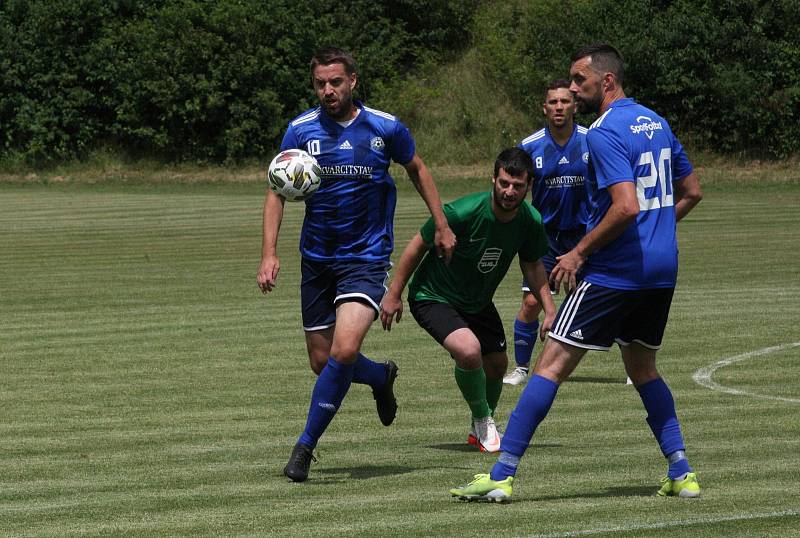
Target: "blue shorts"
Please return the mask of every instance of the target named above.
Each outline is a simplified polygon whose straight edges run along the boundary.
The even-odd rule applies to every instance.
[[[387,289],[386,283],[391,265],[388,261],[345,261],[321,262],[302,258],[301,298],[303,325],[304,331],[314,331],[326,329],[334,325],[336,318],[336,307],[343,302],[354,301],[361,302],[375,309],[376,319],[380,311],[380,303]]]
[[[581,229],[571,230],[546,229],[546,234],[548,242],[548,251],[541,259],[544,265],[546,273],[548,277],[557,263],[556,257],[565,254],[575,247],[585,234],[585,230]],[[527,280],[523,278],[522,287],[522,291],[527,292],[531,292]],[[582,269],[577,276],[578,281],[582,279],[583,275]],[[551,285],[551,293],[557,293],[557,291]]]
[[[584,280],[566,297],[559,310],[549,336],[555,339],[580,348],[607,351],[615,341],[622,346],[635,342],[648,348],[656,350],[660,348],[671,304],[674,288],[667,288],[636,290],[618,290],[595,285]]]

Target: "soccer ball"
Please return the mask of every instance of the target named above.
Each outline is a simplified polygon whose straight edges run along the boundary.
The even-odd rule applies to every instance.
[[[269,165],[267,176],[269,187],[275,192],[289,201],[300,201],[308,198],[317,191],[321,183],[322,170],[314,157],[301,149],[288,149],[277,154]]]

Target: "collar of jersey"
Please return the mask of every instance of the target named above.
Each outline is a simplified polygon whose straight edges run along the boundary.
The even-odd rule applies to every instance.
[[[320,106],[320,110],[321,112],[320,117],[326,124],[335,128],[339,130],[343,130],[347,128],[351,128],[362,120],[362,116],[365,116],[364,106],[362,102],[354,99],[353,102],[356,107],[360,109],[359,113],[352,123],[347,127],[343,127],[337,122],[328,116],[324,109],[324,107]]]
[[[569,146],[573,139],[577,134],[577,123],[573,121],[573,130],[570,137],[567,141],[563,146],[557,143],[555,139],[551,133],[548,125],[545,126],[545,129],[547,136],[554,145],[562,151]]]
[[[636,103],[634,99],[630,97],[627,97],[616,100],[610,106],[610,108],[614,108],[628,106],[635,105]]]

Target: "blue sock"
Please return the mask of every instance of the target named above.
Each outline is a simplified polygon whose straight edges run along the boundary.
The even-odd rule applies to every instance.
[[[514,329],[514,341],[515,361],[518,367],[528,367],[531,359],[534,347],[538,334],[539,324],[538,320],[528,323],[515,318]]]
[[[345,396],[351,384],[354,369],[352,364],[340,364],[330,357],[326,365],[320,373],[313,389],[311,401],[305,429],[299,439],[299,443],[313,449],[335,415]]]
[[[556,396],[559,385],[552,381],[539,375],[534,375],[530,379],[522,393],[510,417],[505,433],[501,442],[501,456],[491,470],[491,478],[497,481],[516,474],[516,464],[512,459],[516,458],[516,463],[523,456],[537,427],[546,416]]]
[[[670,390],[661,377],[637,387],[637,389],[648,414],[647,421],[665,457],[676,460],[670,462],[668,474],[669,478],[673,479],[691,470],[684,455],[685,447],[675,409],[673,397]],[[674,457],[679,452],[684,457]]]
[[[375,362],[360,353],[353,365],[353,377],[352,381],[356,383],[369,385],[373,388],[378,388],[384,385],[387,380],[387,370],[384,364]]]

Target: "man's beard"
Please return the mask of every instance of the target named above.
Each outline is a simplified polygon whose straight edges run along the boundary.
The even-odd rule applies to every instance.
[[[580,113],[596,113],[600,111],[601,99],[599,95],[592,99],[586,99],[576,96],[577,108]]]
[[[524,196],[520,197],[512,207],[508,208],[503,205],[503,195],[494,188],[493,193],[495,204],[501,211],[508,212],[512,212],[516,210],[520,207],[523,202],[525,198]]]
[[[342,96],[334,103],[328,103],[324,101],[322,104],[325,111],[332,119],[339,121],[348,116],[352,107],[352,97],[348,98]],[[338,108],[331,109],[331,104],[338,105]]]

